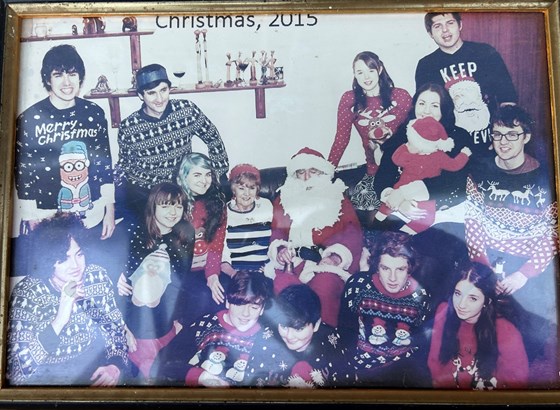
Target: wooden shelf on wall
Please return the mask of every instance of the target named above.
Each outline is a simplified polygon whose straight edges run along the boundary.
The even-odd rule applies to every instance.
[[[154,33],[154,31],[138,31],[134,32],[110,32],[94,34],[79,34],[75,35],[69,34],[60,34],[52,35],[41,37],[37,36],[23,37],[19,40],[22,42],[27,42],[42,41],[79,39],[94,38],[119,37],[128,36],[132,37],[135,36],[150,35]]]
[[[211,87],[197,88],[193,85],[187,85],[183,87],[172,87],[170,94],[208,93],[215,92],[254,90],[255,94],[255,102],[256,118],[266,118],[266,112],[265,89],[280,88],[287,86],[284,82],[281,83],[274,83],[263,85],[254,85],[225,87],[223,84],[216,88]],[[118,128],[121,122],[120,103],[120,98],[137,97],[135,90],[116,90],[110,93],[90,93],[83,96],[87,99],[108,99],[110,108],[111,124],[113,128]]]

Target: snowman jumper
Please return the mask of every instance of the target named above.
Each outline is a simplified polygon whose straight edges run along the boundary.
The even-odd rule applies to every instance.
[[[35,200],[38,209],[55,210],[59,209],[58,196],[62,186],[59,159],[63,145],[70,141],[80,141],[86,145],[89,164],[88,171],[89,201],[97,201],[101,196],[101,186],[108,184],[113,185],[113,175],[107,125],[104,111],[95,103],[76,97],[74,107],[59,110],[47,98],[31,106],[18,117],[16,128],[17,141],[16,146],[16,172],[15,181],[18,198],[22,200]],[[68,197],[68,191],[64,188],[64,198]],[[87,212],[91,207],[87,207],[82,211]],[[113,197],[107,200],[113,202]]]
[[[416,356],[423,357],[427,354],[427,345],[423,334],[430,308],[430,297],[426,290],[413,278],[409,278],[404,288],[395,294],[388,293],[382,285],[378,274],[361,272],[352,276],[346,284],[339,321],[339,331],[347,348],[358,376],[358,380],[361,385],[377,385],[386,374],[388,380],[398,382],[405,378],[400,373],[407,371],[415,378],[415,371],[421,373],[421,359],[416,360]],[[383,372],[394,366],[400,370],[398,375]],[[422,379],[415,382],[421,383]]]
[[[275,386],[280,387],[309,388],[351,386],[354,380],[353,369],[348,361],[348,356],[340,341],[340,337],[335,329],[325,323],[321,323],[318,330],[313,335],[310,343],[305,350],[300,352],[288,349],[286,345],[276,330],[262,333],[256,340],[247,367],[245,385],[253,387],[268,387]]]
[[[240,385],[242,378],[240,372],[244,372],[244,368],[240,363],[248,358],[254,342],[263,330],[257,322],[251,329],[242,332],[226,322],[224,316],[228,310],[223,310],[213,314],[205,315],[188,327],[184,328],[171,342],[160,351],[151,370],[151,374],[157,382],[166,385],[177,385],[200,386],[199,378],[206,372],[219,377],[231,386]]]
[[[498,358],[495,369],[491,377],[486,380],[479,375],[476,357],[477,347],[477,340],[475,332],[475,325],[462,320],[457,335],[459,343],[458,355],[452,360],[446,363],[440,363],[439,356],[442,344],[443,330],[445,325],[448,303],[444,302],[437,308],[434,323],[428,364],[432,377],[433,388],[464,389],[489,390],[496,389],[520,389],[527,388],[529,372],[528,361],[521,334],[512,323],[503,318],[496,318],[496,331],[498,351]]]

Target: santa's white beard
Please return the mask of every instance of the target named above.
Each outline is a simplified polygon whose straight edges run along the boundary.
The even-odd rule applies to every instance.
[[[482,103],[482,106],[475,107],[471,107],[467,110],[460,111],[456,109],[454,112],[456,119],[456,126],[460,127],[470,132],[476,131],[483,130],[487,128],[490,120],[490,114],[487,106]]]
[[[285,212],[292,221],[290,229],[289,239],[295,247],[308,246],[314,246],[312,235],[313,228],[318,230],[334,225],[339,219],[346,187],[342,180],[338,179],[333,182],[326,176],[315,176],[305,181],[288,176],[285,183],[280,189],[280,200]]]

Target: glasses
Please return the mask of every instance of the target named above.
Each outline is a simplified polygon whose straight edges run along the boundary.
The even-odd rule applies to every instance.
[[[74,170],[78,171],[82,171],[86,167],[86,163],[82,161],[76,161],[75,163],[67,162],[61,165],[60,168],[62,169],[66,172],[71,172]]]
[[[518,140],[520,136],[526,134],[523,132],[519,133],[512,131],[505,134],[500,133],[498,132],[494,132],[490,134],[493,141],[498,141],[502,140],[503,137],[505,137],[507,141],[516,141]]]

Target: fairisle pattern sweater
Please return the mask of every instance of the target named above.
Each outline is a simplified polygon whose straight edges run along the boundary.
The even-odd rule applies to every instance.
[[[207,145],[209,157],[219,175],[225,174],[229,167],[228,157],[222,140],[215,126],[195,104],[187,100],[170,100],[165,112],[159,119],[147,115],[142,108],[132,114],[121,122],[118,138],[119,150],[119,159],[115,169],[115,179],[117,184],[122,184],[123,177],[130,183],[149,189],[160,182],[175,182],[181,160],[187,154],[192,152],[192,137],[198,137]]]

